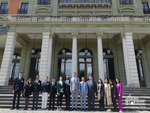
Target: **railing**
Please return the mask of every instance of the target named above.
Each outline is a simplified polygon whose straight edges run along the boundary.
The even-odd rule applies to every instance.
[[[150,10],[149,9],[147,10],[143,10],[143,13],[146,14],[150,14]]]
[[[22,9],[18,9],[18,14],[27,14],[28,12],[28,10]]]
[[[59,0],[59,3],[101,3],[99,4],[104,3],[111,3],[111,0]]]
[[[0,14],[8,14],[8,9],[0,9]]]
[[[133,0],[120,0],[120,4],[123,5],[132,5],[133,4]]]
[[[36,5],[50,5],[50,0],[38,0],[38,4]]]
[[[40,23],[39,22],[43,23],[45,22],[50,23],[65,22],[75,22],[73,23],[82,22],[150,22],[150,18],[149,16],[145,17],[119,17],[119,16],[117,17],[113,16],[107,17],[103,16],[99,17],[100,16],[96,17],[49,17],[45,16],[41,17],[35,16],[12,16],[10,20],[8,21],[11,22],[24,22],[22,23],[31,22],[33,23],[36,22]]]

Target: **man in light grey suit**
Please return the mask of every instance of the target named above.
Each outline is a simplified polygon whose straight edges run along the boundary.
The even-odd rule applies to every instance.
[[[91,111],[89,110],[94,110],[95,111],[94,107],[94,103],[97,90],[97,86],[95,81],[94,81],[92,76],[90,76],[89,79],[88,83],[87,81],[88,87],[88,110]]]
[[[80,95],[81,107],[81,111],[84,110],[86,110],[86,96],[88,93],[88,85],[86,81],[85,83],[85,79],[86,78],[82,77],[82,82],[80,82]]]
[[[72,97],[72,111],[74,108],[74,100],[75,102],[75,110],[77,110],[77,105],[79,90],[79,85],[80,81],[79,83],[79,78],[77,78],[77,75],[75,71],[73,74],[73,77],[71,78],[70,85],[70,89]]]

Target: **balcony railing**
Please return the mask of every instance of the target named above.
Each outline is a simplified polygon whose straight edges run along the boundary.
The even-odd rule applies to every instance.
[[[96,22],[100,23],[100,22],[104,23],[104,22],[108,23],[109,22],[150,22],[150,18],[149,16],[145,17],[144,15],[144,17],[134,16],[136,17],[132,16],[131,17],[129,16],[125,17],[113,16],[108,17],[106,16],[88,17],[49,17],[45,16],[41,17],[37,16],[12,16],[10,20],[9,21],[9,22],[26,23],[30,22],[34,23],[38,22],[36,23],[52,23],[67,22],[67,23],[70,22],[74,23],[81,22],[85,22],[89,23]]]
[[[0,9],[0,14],[8,14],[8,9]]]
[[[28,12],[28,10],[22,9],[18,9],[18,14],[27,14]]]
[[[38,0],[38,5],[50,5],[50,0]]]
[[[147,10],[143,10],[143,13],[146,14],[150,14],[150,10],[149,9]]]
[[[111,3],[111,0],[59,0],[59,3],[64,3],[62,4],[71,3],[82,3],[80,4],[85,3],[83,4],[90,3],[97,3],[101,4],[106,3]]]
[[[133,0],[120,0],[120,4],[123,5],[132,5],[133,4]]]

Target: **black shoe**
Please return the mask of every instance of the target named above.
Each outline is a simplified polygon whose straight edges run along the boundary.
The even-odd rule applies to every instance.
[[[33,110],[34,110],[34,108],[30,109]]]
[[[75,110],[76,111],[78,111],[77,107]]]
[[[83,110],[86,111],[86,109]]]
[[[27,110],[27,108],[22,109],[25,110]]]
[[[13,107],[9,110],[14,110],[14,107]]]
[[[19,110],[19,107],[15,108],[18,110]]]
[[[72,107],[71,111],[75,110],[73,109]]]

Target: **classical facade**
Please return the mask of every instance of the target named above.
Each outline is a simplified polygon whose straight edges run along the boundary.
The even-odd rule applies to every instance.
[[[34,79],[35,75],[39,74],[41,80],[44,80],[45,76],[49,76],[49,78],[63,76],[69,75],[71,77],[73,72],[76,72],[79,77],[85,76],[86,80],[92,75],[97,82],[99,78],[103,79],[105,78],[112,79],[119,78],[124,86],[133,87],[150,87],[150,19],[149,0],[0,0],[1,7],[0,8],[0,81],[0,85],[4,85],[13,84],[13,79],[17,76],[19,72],[23,72],[23,76],[26,80],[30,77]]]

